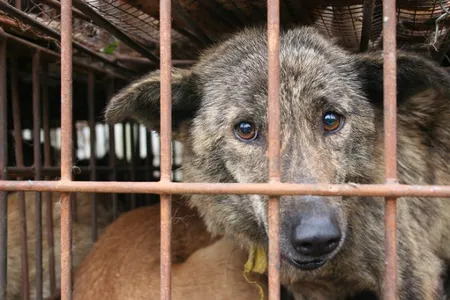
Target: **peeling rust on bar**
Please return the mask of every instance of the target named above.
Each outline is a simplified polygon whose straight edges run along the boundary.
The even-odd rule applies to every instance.
[[[171,169],[171,134],[172,130],[171,125],[172,118],[171,111],[172,106],[171,101],[172,96],[171,91],[171,0],[160,0],[160,63],[161,75],[160,120],[161,131],[160,136],[161,170],[160,183],[169,183],[171,180],[172,167]],[[170,194],[163,194],[161,197],[160,211],[161,209],[161,260],[161,283],[160,290],[161,300],[171,300],[171,242],[172,220],[172,200]]]
[[[72,150],[73,146],[72,139],[72,47],[72,0],[61,0],[61,137],[62,141],[61,150],[61,182],[72,183]],[[61,196],[61,300],[72,300],[72,275],[71,271],[72,261],[71,245],[72,239],[72,220],[70,194],[64,192]]]
[[[275,184],[280,182],[280,112],[279,95],[280,71],[279,54],[280,10],[280,4],[279,0],[267,0],[268,39],[268,135],[269,145],[268,149],[269,165],[269,179],[270,183]],[[273,196],[269,198],[268,209],[268,236],[269,240],[268,259],[269,300],[276,300],[280,299],[280,276],[279,272],[280,266],[280,236],[279,197]]]
[[[396,0],[383,0],[383,54],[384,64],[383,71],[384,103],[384,145],[385,175],[386,183],[397,183],[397,138],[396,134],[397,101],[396,50]],[[396,220],[396,197],[387,197],[385,207],[385,283],[383,293],[384,299],[389,300],[393,300],[397,299],[397,277]]]
[[[95,76],[93,72],[89,72],[88,77],[88,90],[87,101],[89,117],[90,143],[90,164],[91,170],[90,177],[91,181],[97,181],[96,156],[96,139],[95,116],[95,98],[94,94],[95,90]],[[92,222],[92,241],[94,244],[97,239],[97,197],[96,193],[92,193],[92,214],[91,218]]]
[[[0,147],[2,147],[0,154],[0,177],[3,181],[8,179],[7,162],[8,153],[7,152],[7,110],[6,87],[6,40],[0,37]],[[0,192],[0,300],[6,300],[7,272],[7,192]],[[3,31],[2,27],[0,31]]]
[[[23,145],[21,121],[19,90],[19,80],[17,59],[13,58],[11,61],[11,88],[13,116],[14,130],[16,166],[20,167],[24,167],[23,152]],[[20,222],[21,269],[22,283],[21,295],[23,300],[28,300],[30,297],[29,276],[28,245],[26,215],[26,205],[24,192],[20,191],[18,194],[18,206]],[[17,180],[21,180],[20,176]]]
[[[34,180],[41,180],[41,150],[40,143],[41,115],[40,111],[41,107],[40,102],[40,61],[41,57],[39,51],[36,51],[33,56],[32,61],[32,68],[33,110],[33,146],[35,174]],[[41,192],[35,192],[35,204],[36,206],[35,211],[36,215],[35,218],[36,226],[35,235],[36,241],[35,248],[36,262],[35,260],[36,268],[36,299],[40,300],[43,296],[43,270],[42,268],[43,264],[42,253],[42,198]]]

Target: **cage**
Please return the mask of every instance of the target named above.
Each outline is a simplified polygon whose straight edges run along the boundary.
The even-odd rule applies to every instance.
[[[388,196],[388,232],[395,224],[395,197],[414,192],[434,196],[436,187],[400,187],[392,184],[380,187],[322,186],[298,186],[293,188],[280,183],[279,144],[275,141],[269,148],[271,182],[268,187],[254,186],[175,184],[182,181],[182,145],[170,139],[170,96],[167,92],[168,67],[189,68],[198,58],[200,52],[240,28],[272,22],[273,26],[269,34],[275,41],[268,46],[277,48],[278,30],[303,25],[313,25],[351,52],[362,52],[383,48],[384,31],[395,30],[394,40],[399,48],[411,48],[425,52],[445,68],[449,66],[448,1],[398,0],[394,8],[394,1],[364,0],[295,1],[185,0],[165,1],[141,0],[0,0],[0,191],[0,299],[71,299],[71,270],[79,264],[105,227],[123,213],[139,207],[160,203],[166,217],[161,224],[162,234],[161,263],[170,266],[170,193],[199,192],[205,189],[231,194],[239,192],[270,194],[269,269],[269,299],[280,299],[280,286],[276,260],[280,257],[279,238],[278,197],[291,193],[339,193]],[[103,120],[104,106],[116,92],[136,78],[161,66],[166,91],[161,112],[164,122],[161,136],[132,121],[109,127]],[[278,96],[270,93],[278,88],[280,75],[276,72],[278,56],[268,58],[273,72],[269,73],[269,105],[274,112],[269,132],[273,140],[278,140]],[[170,299],[170,268],[163,268],[161,276],[162,299]],[[395,266],[395,236],[387,235],[387,260]],[[391,284],[386,286],[387,299],[394,299],[396,272],[388,268],[387,273]],[[395,154],[387,165],[389,179],[396,179]],[[383,25],[383,5],[389,5],[384,12],[397,21],[389,27]],[[450,195],[448,187],[441,187],[437,193]],[[385,111],[395,109],[390,99]],[[391,157],[396,148],[385,148]],[[13,263],[20,266],[20,271],[13,271]],[[141,186],[136,182],[155,182]],[[388,125],[394,124],[396,119],[390,119]],[[395,134],[389,141],[395,142]]]

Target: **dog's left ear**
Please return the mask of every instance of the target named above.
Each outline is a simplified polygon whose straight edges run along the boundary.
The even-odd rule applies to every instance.
[[[433,61],[430,60],[425,57],[410,53],[399,51],[397,54],[397,105],[399,112],[411,111],[419,111],[439,109],[440,105],[450,105],[446,102],[450,101],[450,74]],[[383,57],[381,52],[356,55],[356,69],[364,91],[370,102],[381,108],[383,107]]]

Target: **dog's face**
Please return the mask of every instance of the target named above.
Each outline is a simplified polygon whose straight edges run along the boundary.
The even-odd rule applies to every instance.
[[[280,40],[280,88],[281,124],[279,135],[281,140],[281,181],[289,183],[325,183],[370,182],[376,166],[375,147],[382,108],[382,61],[379,55],[375,58],[352,55],[339,49],[311,28],[300,28],[282,33]],[[268,181],[268,139],[267,36],[264,31],[252,29],[241,33],[205,53],[191,70],[174,70],[172,83],[174,131],[184,143],[185,159],[183,163],[184,177],[186,182],[217,182],[262,183]],[[320,268],[337,253],[344,243],[352,206],[341,197],[281,196],[280,208],[281,220],[281,252],[286,261],[298,269],[309,270]],[[230,235],[245,242],[267,244],[267,197],[255,195],[193,195],[191,201],[199,210],[211,231]],[[113,98],[106,111],[107,121],[114,123],[130,117],[155,130],[159,129],[159,97],[160,91],[159,72],[154,72],[129,86]],[[411,78],[400,78],[404,80],[405,89],[400,90],[399,98],[403,98],[415,92],[421,85],[409,86]]]

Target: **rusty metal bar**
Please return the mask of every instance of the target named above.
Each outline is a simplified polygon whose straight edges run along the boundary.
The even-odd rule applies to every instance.
[[[280,130],[279,78],[280,71],[279,52],[280,12],[280,4],[279,0],[267,0],[267,7],[268,37],[268,141],[269,145],[268,149],[269,167],[269,182],[275,184],[280,182],[280,138],[279,134]],[[273,196],[269,198],[268,209],[268,236],[269,240],[268,259],[269,300],[275,300],[280,299],[280,277],[279,273],[280,257],[280,236],[279,197]]]
[[[141,140],[139,123],[135,123],[134,128],[135,131],[137,135],[135,136],[136,144],[135,142],[134,153],[134,160],[132,163],[132,174],[131,181],[141,181],[144,179],[141,177],[137,177],[138,172],[137,169],[137,164],[141,165],[140,149],[142,141]],[[139,197],[135,194],[133,194],[135,198]]]
[[[0,32],[0,34],[6,37],[9,42],[13,42],[34,50],[39,50],[42,56],[46,56],[50,57],[55,58],[59,61],[61,59],[61,55],[56,52],[52,51],[28,41],[22,39],[13,35],[4,32]],[[93,70],[100,73],[107,74],[113,77],[121,78],[127,80],[131,79],[127,74],[120,70],[117,70],[120,72],[115,72],[105,69],[107,68],[102,68],[94,66],[95,65],[85,63],[78,60],[73,60],[74,65],[78,66],[80,70],[85,71]]]
[[[32,61],[32,84],[33,96],[32,94],[33,102],[33,146],[35,174],[34,180],[41,180],[41,148],[40,143],[41,115],[40,111],[41,107],[40,100],[40,55],[39,51],[36,51],[33,56]],[[36,297],[38,300],[43,298],[43,272],[42,268],[43,264],[42,255],[42,203],[41,192],[37,191],[35,194],[36,209],[35,216],[36,228],[35,233],[36,243],[35,247],[36,263]]]
[[[78,218],[77,212],[78,214],[76,202],[77,202],[77,193],[72,193],[70,196],[72,218],[72,222],[77,222]],[[78,134],[76,128],[75,119],[75,121],[72,125],[72,139],[74,147],[72,149],[72,158],[76,158],[77,153],[78,141]],[[89,172],[91,171],[90,169]]]
[[[133,123],[129,123],[130,125],[130,150],[131,164],[130,181],[136,181],[136,159],[135,154],[136,156],[135,137],[134,132],[135,128],[135,124]],[[136,194],[131,194],[131,209],[137,208],[136,207]]]
[[[0,153],[0,178],[3,180],[8,180],[8,174],[7,165],[8,155],[7,150],[8,146],[7,143],[8,139],[7,134],[7,106],[6,83],[6,40],[0,36],[0,147],[4,147]],[[6,300],[7,298],[6,292],[7,282],[7,192],[1,192],[0,195],[0,300]]]
[[[130,182],[124,181],[116,182],[63,181],[18,181],[0,180],[0,191],[39,191],[74,192],[119,193],[185,194],[235,194],[239,195],[254,194],[259,194],[271,196],[300,195],[340,196],[383,197],[450,197],[450,185],[414,185],[392,184],[300,184],[280,183],[276,184],[260,183],[189,183],[167,182]]]
[[[53,0],[41,0],[41,2],[59,11],[61,10],[61,6],[60,2]],[[91,22],[91,19],[78,10],[74,8],[72,9],[73,15],[73,16],[77,18],[87,22]]]
[[[48,259],[49,284],[50,292],[53,294],[56,290],[56,277],[54,247],[54,238],[53,209],[52,192],[44,192],[44,201],[46,204],[47,228]],[[43,114],[44,144],[44,167],[49,167],[52,165],[51,150],[50,125],[49,124],[49,107],[48,84],[48,64],[42,64],[42,100]],[[46,176],[45,179],[49,180],[50,178]]]
[[[386,183],[393,184],[397,182],[397,138],[396,134],[397,122],[397,99],[396,52],[396,0],[383,0],[383,57],[384,63],[383,72],[384,104],[384,144],[385,176]],[[385,202],[385,272],[383,298],[387,300],[393,300],[397,299],[397,284],[396,229],[396,197],[386,197]]]
[[[151,132],[147,129],[146,130],[146,165],[147,169],[146,174],[146,181],[148,182],[152,181],[153,177],[154,168],[153,163],[153,158],[154,160],[153,153],[152,140],[152,136]],[[150,195],[147,195],[147,201],[150,200]]]
[[[61,137],[62,141],[61,152],[61,183],[74,183],[72,180],[72,119],[72,0],[61,0],[61,96]],[[72,262],[71,244],[72,240],[71,204],[69,192],[61,194],[61,300],[72,300],[72,274],[71,270]]]
[[[122,123],[122,129],[123,133],[122,137],[122,146],[123,160],[126,164],[126,172],[125,170],[122,174],[123,176],[122,178],[127,181],[129,181],[128,173],[131,168],[129,163],[128,165],[127,154],[127,138],[126,127],[126,123]],[[130,197],[130,195],[125,195],[125,200],[128,201]]]
[[[6,2],[0,1],[0,9],[7,13],[9,15],[18,19],[22,22],[39,30],[44,34],[59,41],[63,33],[62,24],[61,25],[61,34],[37,21],[32,18],[25,13],[15,8],[11,5]],[[103,62],[104,63],[114,67],[117,67],[114,62],[107,58],[95,52],[83,45],[75,41],[71,40],[73,47],[77,50],[94,58]],[[128,72],[131,70],[127,70]]]
[[[90,164],[91,170],[90,177],[91,181],[97,181],[96,158],[96,139],[95,116],[95,94],[94,96],[95,88],[95,76],[93,72],[90,72],[88,76],[88,96],[87,96],[89,116],[90,142]],[[92,214],[91,218],[92,222],[92,240],[94,244],[97,239],[97,197],[96,193],[92,193]]]
[[[172,121],[171,108],[172,107],[171,100],[172,96],[171,91],[171,14],[172,4],[171,0],[160,0],[160,71],[161,69],[160,124],[161,129],[160,136],[161,162],[160,175],[160,183],[169,183],[171,180],[172,167],[171,169],[171,138],[172,130],[171,125]],[[161,247],[160,252],[161,260],[161,287],[161,300],[171,300],[171,242],[172,220],[172,198],[170,194],[163,194],[161,197],[160,211],[161,209]]]
[[[21,120],[19,89],[20,90],[19,84],[18,67],[17,61],[14,57],[11,61],[11,90],[14,128],[15,146],[16,165],[19,167],[24,167],[23,152],[23,145]],[[21,291],[23,300],[28,300],[30,297],[29,276],[28,245],[26,215],[26,209],[25,196],[23,190],[18,193],[18,206],[20,222],[21,267],[22,285]],[[21,180],[20,176],[18,179]]]
[[[79,0],[73,0],[73,5],[87,16],[92,19],[92,21],[100,27],[103,28],[126,44],[128,46],[143,56],[149,59],[150,61],[159,62],[159,58],[139,43],[132,39],[128,35],[97,12],[93,8],[83,1]]]
[[[109,168],[111,168],[109,179],[111,181],[117,181],[116,159],[115,138],[115,132],[114,125],[108,125],[109,133]],[[113,77],[108,79],[107,94],[107,99],[112,99],[114,92],[114,81]],[[117,218],[118,214],[117,205],[117,194],[112,192],[113,210],[113,219]]]
[[[115,133],[114,126],[109,124],[109,166],[111,170],[109,178],[110,181],[116,181],[117,179],[116,161],[115,142]],[[117,205],[117,195],[116,193],[112,193],[113,209],[113,218],[117,218],[118,214]]]
[[[367,51],[369,44],[372,25],[374,7],[375,3],[375,0],[364,0],[363,13],[363,22],[361,31],[360,48],[360,52],[362,52]]]

